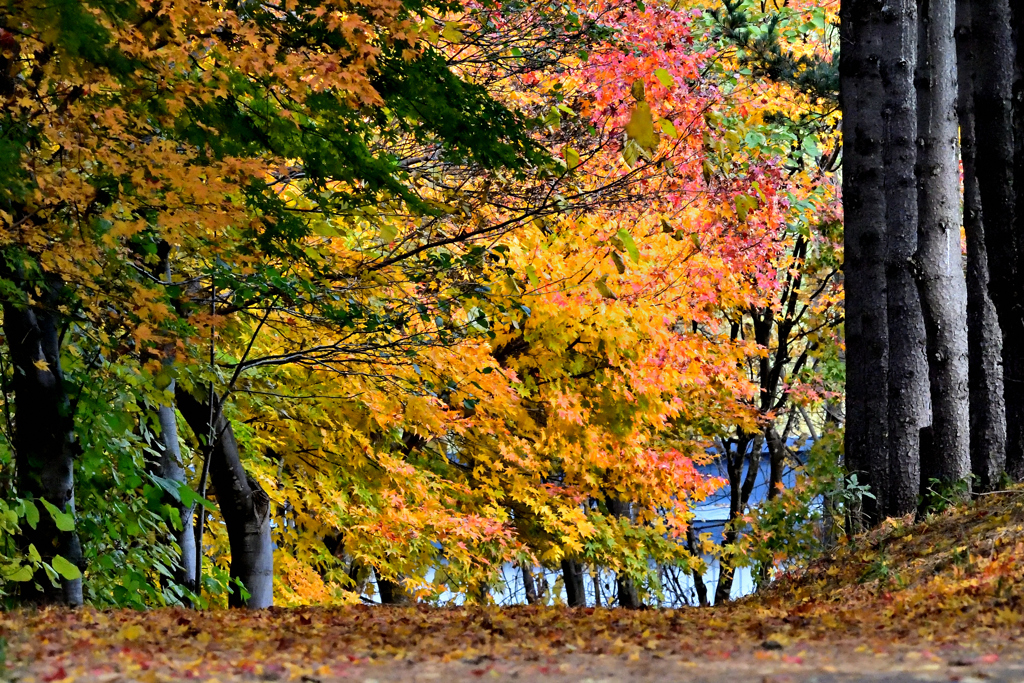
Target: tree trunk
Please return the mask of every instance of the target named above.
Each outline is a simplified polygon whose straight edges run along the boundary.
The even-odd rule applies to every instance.
[[[972,0],[957,0],[957,16],[958,114],[960,126],[964,195],[964,228],[967,244],[967,321],[969,356],[969,394],[971,467],[977,491],[990,491],[996,488],[1005,468],[1006,428],[1001,356],[1002,340],[996,310],[988,294],[989,279],[987,255],[985,251],[984,221],[976,172],[975,143],[974,80],[975,45],[971,24]]]
[[[531,567],[524,563],[520,563],[520,569],[522,573],[526,602],[530,605],[540,604],[541,596],[537,591],[536,582],[533,575]]]
[[[916,510],[920,477],[920,430],[929,424],[928,366],[925,353],[926,338],[920,298],[912,269],[918,238],[918,197],[915,173],[917,125],[914,73],[917,51],[916,0],[891,0],[888,11],[882,10],[879,28],[884,46],[880,67],[885,96],[881,114],[885,125],[883,151],[887,242],[886,267],[888,343],[889,347],[888,399],[889,459],[887,468],[888,486],[878,489],[886,495],[879,503],[881,516],[899,516]],[[879,462],[879,472],[873,479],[886,477]],[[869,109],[865,115],[879,115]]]
[[[736,543],[739,537],[737,523],[747,505],[755,483],[760,464],[761,439],[752,439],[746,435],[741,435],[737,440],[737,452],[735,458],[728,452],[729,462],[728,470],[730,489],[730,505],[729,516],[723,537],[722,548],[728,548]],[[730,566],[722,556],[719,561],[719,577],[715,592],[715,604],[721,604],[731,599],[731,591],[734,580],[734,567]],[[748,461],[748,468],[745,476],[741,473],[744,460]]]
[[[379,596],[382,604],[391,605],[410,605],[413,601],[412,596],[406,591],[404,585],[398,581],[393,581],[386,578],[382,577],[379,571],[376,571]]]
[[[565,587],[567,604],[570,607],[586,607],[585,590],[582,567],[576,560],[570,559],[563,559],[561,563],[563,574],[563,582]]]
[[[52,517],[38,501],[45,500],[67,514],[75,515],[73,462],[75,446],[71,407],[65,390],[59,350],[58,317],[50,308],[36,307],[21,308],[5,301],[3,328],[11,354],[15,411],[14,446],[19,496],[36,500],[41,515],[35,530],[24,524],[19,544],[25,549],[32,543],[44,562],[51,563],[57,554],[83,570],[84,560],[76,531],[60,531]],[[83,602],[82,579],[62,580],[59,588],[53,587],[48,577],[40,570],[33,581],[22,583],[20,595],[24,602],[43,604],[62,603],[79,607]],[[52,305],[55,282],[47,286],[45,306]],[[36,590],[33,584],[38,584],[42,590]]]
[[[616,576],[617,598],[619,607],[634,609],[641,607],[638,591],[632,578],[620,571]],[[630,520],[630,504],[610,497],[606,501],[610,513],[618,518]]]
[[[1024,34],[1024,8],[1019,0],[1010,3],[1011,10],[1013,49],[1015,64],[1013,75],[1012,97],[1015,104],[1013,111],[1014,167],[1015,208],[1014,221],[1011,233],[1015,240],[1014,282],[1016,289],[1014,298],[1015,334],[1015,361],[1011,378],[1007,380],[1007,371],[1004,364],[1004,394],[1007,407],[1007,440],[1006,471],[1018,481],[1024,480],[1024,298],[1024,282],[1020,281],[1024,274],[1024,198],[1024,50],[1020,46],[1021,38]]]
[[[154,474],[177,484],[186,484],[185,472],[179,445],[175,410],[173,405],[159,405],[157,418],[160,428],[158,447],[161,456],[152,469]],[[175,569],[175,581],[184,588],[193,593],[198,593],[196,578],[196,551],[193,518],[193,511],[178,501],[169,501],[177,510],[181,520],[182,529],[173,531],[175,540],[179,547],[179,564]],[[172,379],[167,391],[174,392],[175,383]]]
[[[782,489],[786,450],[784,440],[770,424],[765,430],[765,437],[769,455],[769,461],[770,469],[767,494],[767,499],[772,500],[780,494]]]
[[[227,530],[231,553],[230,578],[239,580],[250,597],[246,600],[234,584],[230,587],[229,605],[234,607],[264,608],[273,605],[273,558],[270,519],[270,499],[260,486],[244,469],[235,437],[230,423],[220,410],[213,410],[213,446],[210,464],[210,474],[219,507]],[[199,400],[179,386],[175,392],[179,411],[199,440],[211,432],[209,423],[211,412],[210,399]],[[219,399],[213,395],[214,406],[219,406]]]
[[[959,123],[956,115],[957,79],[954,0],[919,0],[919,38],[917,87],[919,152],[917,168],[919,217],[918,230],[917,273],[925,322],[932,416],[930,449],[921,455],[921,489],[925,490],[935,478],[947,486],[970,481],[968,343],[966,321],[967,295],[960,244]]]
[[[694,569],[690,572],[694,582],[695,592],[700,606],[705,607],[709,606],[707,588],[703,580],[703,576],[698,570]],[[691,556],[696,557],[698,552],[697,543],[697,537],[692,524],[687,527],[687,546]]]
[[[841,56],[840,64],[841,104],[843,115],[843,183],[845,264],[844,270],[847,388],[847,424],[845,432],[845,455],[848,470],[871,488],[875,498],[864,500],[865,513],[872,519],[879,519],[879,509],[885,509],[888,477],[888,381],[889,355],[886,279],[886,216],[883,165],[884,128],[880,114],[885,99],[879,67],[882,53],[890,47],[883,44],[878,5],[867,0],[842,0],[840,10]]]
[[[175,409],[173,403],[159,405],[156,416],[160,431],[157,444],[159,458],[152,465],[151,470],[155,475],[179,485],[186,484],[185,471],[180,449]],[[169,503],[177,509],[181,522],[182,530],[173,530],[174,538],[179,547],[179,564],[175,569],[174,580],[186,590],[197,594],[195,537],[193,522],[193,511],[178,500],[173,500]],[[164,241],[160,246],[161,262],[156,274],[170,283],[171,275],[168,258],[170,246]],[[163,354],[160,359],[165,371],[170,376],[174,359],[174,347],[172,343],[163,349]],[[175,381],[171,378],[165,390],[173,397],[175,390]]]
[[[1006,432],[1006,470],[1014,479],[1024,478],[1024,314],[1024,299],[1021,295],[1019,238],[1015,231],[1013,96],[1015,49],[1012,33],[1009,0],[971,0],[971,23],[975,44],[984,47],[984,55],[979,54],[973,63],[976,158],[975,168],[984,219],[985,247],[989,269],[989,293],[996,310],[1001,328]]]

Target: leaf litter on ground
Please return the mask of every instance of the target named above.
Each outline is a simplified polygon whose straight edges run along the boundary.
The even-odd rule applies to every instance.
[[[967,681],[979,677],[1024,681],[1024,490],[983,496],[976,502],[918,521],[895,519],[778,580],[761,593],[722,607],[636,610],[550,607],[416,607],[274,608],[262,611],[163,609],[145,611],[80,609],[17,610],[0,615],[0,633],[6,641],[6,678],[21,681],[87,681],[278,680],[325,681],[502,680],[774,680],[830,680],[877,679],[897,672],[904,679]]]

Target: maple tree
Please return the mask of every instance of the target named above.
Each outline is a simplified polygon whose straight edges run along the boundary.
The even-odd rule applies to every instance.
[[[801,408],[820,401],[806,359],[836,352],[815,330],[836,302],[825,271],[835,234],[806,232],[831,222],[829,185],[801,168],[826,161],[827,132],[805,133],[792,106],[773,119],[754,103],[784,102],[793,90],[737,79],[702,7],[681,5],[524,6],[309,3],[263,6],[253,11],[186,3],[26,8],[4,19],[6,130],[20,131],[4,202],[7,452],[9,545],[4,585],[24,599],[82,601],[104,604],[295,604],[353,602],[368,592],[436,599],[446,592],[488,602],[506,564],[615,572],[619,605],[659,599],[658,566],[704,567],[688,528],[694,505],[721,483],[697,473],[711,439],[728,430],[772,434],[792,395]],[[738,315],[766,320],[793,302],[803,281],[814,281],[798,337],[730,334]],[[767,348],[777,353],[771,386],[748,372]],[[58,461],[78,475],[57,487],[47,473]]]

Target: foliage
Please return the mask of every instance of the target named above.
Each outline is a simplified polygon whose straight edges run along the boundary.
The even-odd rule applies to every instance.
[[[175,400],[172,388],[221,396],[247,471],[272,499],[277,599],[287,605],[354,603],[373,595],[371,577],[399,582],[419,599],[486,601],[506,562],[555,568],[566,557],[630,577],[652,601],[658,595],[657,565],[700,566],[683,543],[694,507],[722,483],[697,473],[714,437],[754,433],[832,400],[838,387],[836,186],[826,171],[835,160],[837,121],[826,99],[762,77],[716,27],[723,21],[684,3],[486,4],[359,2],[215,5],[186,1],[30,4],[4,19],[4,148],[9,177],[0,192],[3,301],[20,310],[49,304],[61,319],[60,362],[73,399],[76,527],[86,554],[86,599],[100,607],[223,603],[231,559],[223,521],[213,514],[203,553],[214,565],[196,596],[174,581],[179,504],[198,510],[207,434],[192,433],[179,421],[187,482],[181,487],[151,475],[160,433],[155,411]],[[785,561],[781,548],[800,547],[814,492],[836,475],[822,459],[810,482],[758,516],[758,562]],[[10,367],[3,369],[7,441],[1,450],[11,538],[23,519],[8,445],[17,426]],[[758,41],[822,39],[827,6],[788,11]],[[757,376],[767,355],[776,355],[781,381],[768,393]],[[777,316],[798,328],[758,336],[752,325]],[[15,568],[26,560],[8,542],[3,560]]]

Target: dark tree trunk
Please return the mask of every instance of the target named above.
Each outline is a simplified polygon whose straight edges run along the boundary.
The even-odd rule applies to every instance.
[[[538,593],[536,584],[531,567],[524,563],[520,563],[520,568],[523,578],[525,597],[528,605],[532,605],[539,604],[542,596]]]
[[[1015,231],[1013,97],[1015,49],[1012,33],[1009,0],[971,0],[971,23],[975,44],[984,47],[984,55],[979,54],[974,61],[974,110],[976,153],[975,173],[981,199],[986,251],[989,269],[989,293],[997,312],[1003,340],[1002,350],[1006,433],[1006,470],[1014,479],[1024,478],[1024,313],[1019,268],[1020,239]]]
[[[966,321],[967,295],[960,244],[959,125],[956,113],[957,79],[954,0],[918,0],[919,22],[918,74],[916,78],[919,150],[917,167],[919,220],[918,227],[917,276],[925,322],[932,417],[930,449],[921,453],[921,489],[925,489],[933,479],[948,485],[970,481],[968,342]]]
[[[1015,60],[1012,94],[1015,105],[1013,110],[1014,168],[1015,210],[1012,234],[1016,241],[1014,270],[1016,290],[1014,298],[1015,332],[1015,364],[1010,381],[1006,379],[1007,370],[1004,365],[1004,393],[1008,411],[1007,415],[1008,429],[1007,440],[1006,471],[1018,481],[1024,480],[1024,298],[1024,282],[1020,281],[1024,274],[1024,50],[1020,46],[1021,38],[1024,34],[1024,7],[1019,0],[1010,3],[1011,10],[1013,49]],[[991,244],[988,252],[991,260]],[[1008,423],[1013,419],[1013,427]]]
[[[695,592],[700,606],[705,607],[709,606],[707,588],[703,580],[703,575],[698,570],[694,569],[690,572],[694,582]],[[697,557],[698,553],[697,541],[697,537],[692,524],[687,529],[687,546],[691,556]]]
[[[619,572],[616,577],[617,595],[617,602],[620,607],[635,609],[641,607],[638,591],[633,580],[626,574]],[[606,501],[610,513],[619,518],[630,520],[630,504],[610,497]]]
[[[964,195],[964,227],[967,244],[967,322],[969,353],[969,394],[971,467],[977,491],[990,491],[996,488],[1005,468],[1006,426],[1001,354],[1002,344],[1001,333],[995,308],[988,294],[989,279],[987,255],[985,251],[984,221],[976,172],[975,146],[974,81],[975,44],[971,26],[972,0],[957,0],[958,113],[960,126]]]
[[[582,567],[580,563],[572,559],[563,559],[561,563],[563,574],[563,582],[565,587],[567,604],[570,607],[586,607],[585,590]]]
[[[880,114],[885,98],[879,67],[882,53],[891,47],[883,44],[879,5],[868,0],[842,0],[840,10],[841,56],[840,64],[841,102],[843,113],[843,184],[845,261],[844,265],[847,389],[847,424],[845,432],[845,457],[848,470],[871,488],[875,498],[864,500],[864,513],[871,519],[878,519],[886,503],[889,462],[888,416],[889,350],[886,280],[886,208],[883,166],[884,128]]]
[[[265,608],[273,605],[273,558],[270,521],[270,498],[257,483],[244,469],[231,425],[220,410],[214,409],[213,446],[210,464],[210,477],[215,489],[217,501],[227,530],[231,553],[230,577],[240,581],[249,595],[248,600],[232,585],[228,604],[233,607]],[[177,405],[186,422],[199,439],[203,440],[211,431],[209,423],[211,412],[210,399],[200,400],[178,386],[176,393]],[[219,406],[219,399],[214,395],[215,406]]]
[[[413,602],[412,598],[405,589],[402,583],[384,578],[376,571],[378,591],[380,598],[382,604],[391,605],[407,605]]]
[[[772,500],[780,494],[782,489],[786,450],[785,443],[773,426],[768,426],[765,430],[765,436],[769,457],[769,463],[770,467],[767,496],[768,500]]]
[[[727,451],[730,494],[730,504],[729,517],[723,536],[722,547],[727,548],[734,545],[739,540],[738,522],[747,505],[755,483],[760,464],[761,444],[759,439],[753,439],[746,435],[741,435],[737,440],[737,450],[735,455]],[[715,592],[715,604],[721,604],[731,599],[731,591],[734,580],[734,568],[727,563],[724,558],[719,558],[719,577]],[[748,464],[745,477],[742,468],[745,460]]]
[[[75,452],[73,418],[63,379],[59,348],[58,316],[50,309],[56,284],[50,282],[43,307],[20,308],[10,303],[3,303],[3,328],[11,354],[15,412],[14,444],[19,496],[35,499],[41,514],[35,530],[24,524],[19,544],[26,548],[33,543],[44,562],[51,563],[56,554],[84,570],[84,559],[76,531],[60,531],[52,517],[37,501],[44,500],[66,513],[75,514],[73,463]],[[82,579],[65,580],[55,589],[44,573],[38,572],[35,581],[22,584],[20,596],[25,602],[44,604],[62,603],[77,606],[83,603]],[[33,582],[41,586],[41,591],[34,590]]]
[[[885,94],[882,115],[885,127],[883,152],[887,243],[886,268],[888,343],[889,349],[888,398],[889,459],[887,468],[888,486],[880,486],[878,492],[885,496],[879,503],[881,516],[899,516],[916,510],[920,477],[920,430],[929,423],[928,369],[925,352],[926,339],[920,299],[912,268],[918,240],[918,194],[915,174],[917,122],[914,76],[917,48],[916,0],[893,0],[887,5],[890,11],[882,10],[878,30],[883,37],[884,50],[881,57],[880,69]],[[878,473],[872,475],[874,480],[886,477],[880,462]],[[879,115],[869,109],[863,115]]]

